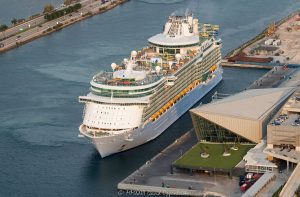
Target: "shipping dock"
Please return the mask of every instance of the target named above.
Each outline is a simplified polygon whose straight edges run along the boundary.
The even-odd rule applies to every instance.
[[[174,168],[173,164],[178,158],[182,157],[185,152],[193,147],[197,142],[197,138],[195,134],[195,130],[191,130],[175,141],[169,146],[153,158],[148,161],[142,166],[118,184],[119,194],[126,195],[145,194],[169,195],[192,196],[205,196],[209,195],[220,196],[240,196],[243,194],[238,186],[238,177],[234,176],[230,177],[221,175],[211,176],[207,174],[199,174],[191,170],[186,172]],[[248,89],[260,89],[280,87],[290,86],[287,84],[297,81],[294,76],[299,70],[294,68],[274,67],[263,76],[248,87]],[[240,173],[241,167],[237,166],[233,171],[233,175]]]
[[[300,44],[297,40],[300,35],[300,11],[298,10],[277,22],[273,22],[265,29],[259,34],[236,49],[233,50],[225,56],[223,66],[238,67],[244,67],[265,68],[277,66],[282,66],[287,65],[291,67],[300,67],[300,54],[299,56]]]

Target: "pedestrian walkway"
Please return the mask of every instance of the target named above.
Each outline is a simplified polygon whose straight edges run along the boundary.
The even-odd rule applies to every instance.
[[[279,195],[281,197],[294,197],[295,193],[295,191],[299,188],[300,184],[300,163],[298,163],[298,164],[294,170],[292,174],[283,188]]]
[[[242,196],[243,197],[253,197],[257,195],[265,186],[273,180],[275,179],[275,174],[270,172],[265,172],[263,176],[258,179],[259,180],[255,182],[255,184],[250,187],[251,188],[247,190]]]

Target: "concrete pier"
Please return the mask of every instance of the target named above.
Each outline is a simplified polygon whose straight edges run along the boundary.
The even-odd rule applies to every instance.
[[[247,68],[263,69],[271,69],[275,66],[269,65],[262,65],[254,64],[240,63],[236,63],[224,61],[222,61],[222,66],[225,67],[232,67]]]
[[[184,153],[197,143],[197,139],[193,130],[191,130],[178,139],[173,143],[126,178],[118,184],[119,195],[133,195],[137,194],[144,195],[167,195],[190,196],[207,196],[205,195],[240,197],[242,194],[238,185],[238,177],[231,177],[219,175],[200,174],[193,172],[184,172],[177,169],[172,169],[172,163],[180,157]],[[281,86],[289,82],[293,82],[293,78],[289,78],[298,70],[293,68],[274,67],[263,76],[247,88],[251,89],[264,88],[269,88]]]
[[[193,145],[197,143],[197,139],[193,130],[191,130],[179,138],[153,158],[145,163],[145,164],[130,175],[118,184],[119,195],[168,195],[191,196],[205,196],[209,195],[222,196],[228,196],[228,189],[233,190],[238,190],[238,182],[237,178],[230,179],[229,177],[222,176],[222,181],[216,181],[216,176],[203,175],[182,173],[171,170],[171,164],[185,152],[190,149]],[[231,194],[230,196],[242,196],[238,191],[236,195]],[[208,188],[214,188],[211,190]]]
[[[281,66],[276,66],[278,67],[274,67],[268,72],[259,79],[253,82],[248,88],[249,89],[255,89],[270,88],[274,88],[280,86],[284,81],[289,80],[291,76],[297,69],[291,68],[285,68]]]

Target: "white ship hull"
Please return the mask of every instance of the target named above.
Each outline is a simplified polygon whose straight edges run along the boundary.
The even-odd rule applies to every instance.
[[[130,149],[136,147],[156,138],[179,118],[202,98],[218,84],[222,79],[222,74],[219,70],[215,72],[215,76],[205,84],[199,84],[198,86],[188,93],[171,108],[168,110],[155,121],[154,122],[150,121],[142,126],[129,132],[123,134],[111,136],[99,137],[100,138],[95,137],[91,138],[91,140],[102,157],[105,157],[110,155],[116,153]],[[84,135],[89,138],[82,129],[83,125],[80,125],[80,132]]]

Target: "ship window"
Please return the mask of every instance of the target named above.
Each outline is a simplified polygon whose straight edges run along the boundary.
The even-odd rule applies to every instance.
[[[159,53],[164,53],[164,52],[163,48],[159,48]]]
[[[164,52],[170,54],[175,54],[175,49],[165,49]]]

